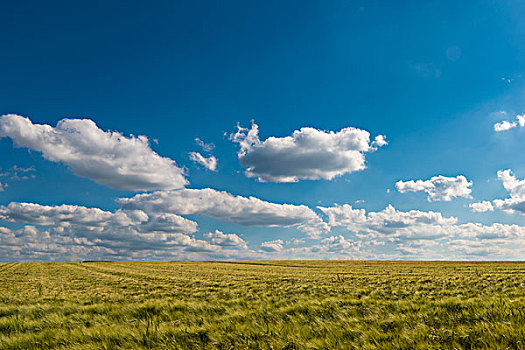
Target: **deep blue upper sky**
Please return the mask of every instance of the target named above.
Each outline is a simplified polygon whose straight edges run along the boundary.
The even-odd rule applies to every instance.
[[[520,127],[496,134],[493,123],[524,113],[525,4],[518,1],[404,1],[271,1],[257,2],[235,1],[157,1],[152,3],[129,1],[51,2],[13,1],[0,5],[0,114],[20,114],[35,123],[54,126],[63,118],[89,118],[102,129],[149,137],[152,150],[186,168],[190,188],[213,188],[278,203],[330,206],[337,203],[379,212],[391,203],[398,210],[434,211],[458,218],[459,222],[525,224],[521,213],[508,214],[500,210],[482,213],[472,212],[468,204],[510,196],[497,178],[497,170],[510,169],[520,178],[525,177],[525,154],[521,151],[525,133]],[[237,155],[239,147],[228,139],[238,123],[249,128],[252,118],[259,127],[260,139],[288,136],[303,126],[336,132],[347,126],[369,131],[372,138],[384,134],[389,144],[366,156],[367,169],[324,180],[303,180],[293,183],[260,182],[245,176]],[[14,166],[35,168],[35,178],[24,180],[0,178],[8,186],[0,195],[0,206],[16,201],[47,205],[70,204],[116,210],[116,198],[133,196],[135,192],[115,189],[75,175],[66,165],[44,159],[40,152],[14,147],[11,138],[0,138],[0,167],[4,172]],[[425,192],[399,193],[394,184],[400,180],[427,180],[436,175],[451,177],[462,175],[473,182],[471,198],[459,197],[449,201],[428,201]],[[215,230],[240,234],[250,243],[297,237],[295,230],[244,227],[203,217],[199,222],[199,233]],[[191,162],[187,153],[201,150],[194,142],[195,137],[216,145],[213,155],[219,160],[216,173]]]

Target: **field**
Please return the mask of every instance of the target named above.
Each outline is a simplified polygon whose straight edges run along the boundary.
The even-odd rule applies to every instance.
[[[338,349],[525,349],[525,263],[499,262],[358,262],[270,261],[266,262],[205,262],[119,263],[113,262],[0,264],[0,349],[118,349],[122,348],[171,349]]]

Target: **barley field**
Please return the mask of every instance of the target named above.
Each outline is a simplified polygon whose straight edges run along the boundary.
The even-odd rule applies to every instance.
[[[127,263],[105,262],[63,263],[0,263],[0,349],[525,349],[525,263],[507,262],[443,262],[299,261],[252,262],[161,262]]]

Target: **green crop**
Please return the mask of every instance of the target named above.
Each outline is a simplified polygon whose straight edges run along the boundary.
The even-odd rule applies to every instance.
[[[464,262],[268,261],[264,262],[205,262],[121,263],[112,262],[0,264],[0,349],[339,349],[525,349],[525,263],[511,262]]]

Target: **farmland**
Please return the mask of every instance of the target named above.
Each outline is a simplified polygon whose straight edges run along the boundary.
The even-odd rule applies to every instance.
[[[0,264],[0,349],[9,349],[311,349],[357,348],[361,349],[525,349],[525,263],[509,262],[469,262],[273,261],[259,262],[165,262],[123,263],[113,262]]]

